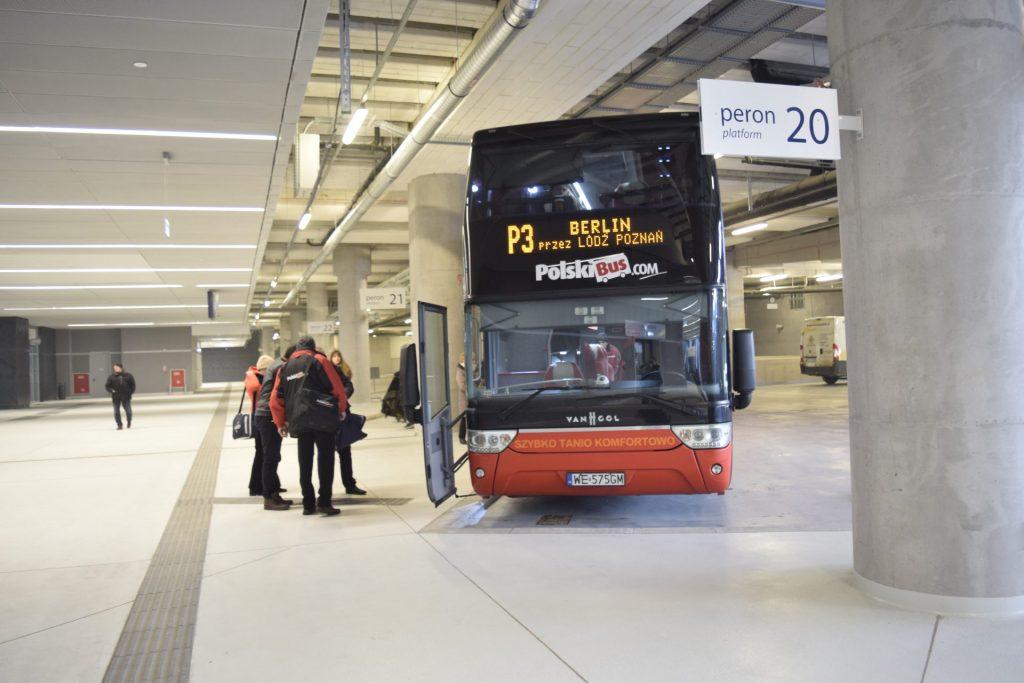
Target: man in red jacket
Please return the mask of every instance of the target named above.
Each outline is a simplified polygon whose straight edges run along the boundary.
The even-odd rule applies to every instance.
[[[332,491],[334,471],[333,457],[337,426],[346,414],[348,403],[343,384],[336,370],[327,357],[315,350],[315,341],[310,337],[302,337],[296,344],[296,348],[286,364],[277,373],[270,399],[270,408],[274,422],[284,437],[290,433],[298,439],[298,455],[304,515],[311,515],[319,512],[327,516],[340,515],[340,510],[332,506]],[[313,429],[305,428],[299,421],[300,416],[309,415],[311,397],[327,400],[331,396],[337,404],[338,422],[329,430],[322,425]],[[317,499],[312,483],[312,472],[314,446],[317,454],[319,495]]]

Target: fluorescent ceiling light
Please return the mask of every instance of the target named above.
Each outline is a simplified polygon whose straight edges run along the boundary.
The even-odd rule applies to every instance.
[[[642,302],[643,301],[664,301],[668,300],[669,296],[666,296],[662,297],[641,297]]]
[[[72,323],[68,324],[68,328],[83,327],[135,327],[154,326],[155,322],[132,322],[128,323]]]
[[[0,290],[86,290],[131,289],[182,288],[181,284],[128,284],[124,285],[34,285],[0,286]]]
[[[272,278],[269,284],[269,288],[272,289],[276,288],[278,284],[278,280],[276,276]]]
[[[748,274],[743,277],[748,278],[754,278],[758,279],[771,275],[767,272],[759,272],[761,273]]]
[[[196,284],[195,288],[214,289],[237,288],[249,288],[249,283],[224,283],[222,284]]]
[[[342,140],[342,145],[348,145],[354,140],[368,114],[368,109],[364,107],[359,107],[352,115],[343,133]]]
[[[0,269],[0,274],[58,273],[75,273],[79,274],[86,273],[102,274],[123,273],[194,273],[251,272],[251,268],[237,267],[239,268],[43,268],[21,269]]]
[[[297,226],[298,230],[305,230],[309,223],[312,217],[310,212],[305,212],[301,217],[298,222]]]
[[[572,185],[576,192],[578,197],[586,210],[593,210],[579,182],[573,182]]]
[[[724,157],[724,154],[720,153],[715,153],[712,157],[716,160],[720,159]]]
[[[405,324],[411,324],[412,321],[411,318],[406,318],[404,321]]]
[[[761,282],[771,282],[788,277],[786,273],[780,273],[778,274],[772,274],[766,275],[758,279]]]
[[[177,205],[113,205],[91,204],[0,204],[0,209],[25,210],[70,210],[125,211],[191,212],[236,213],[263,213],[263,207],[232,206],[199,206]]]
[[[139,129],[101,128],[50,126],[0,125],[0,132],[23,133],[76,134],[120,136],[157,137],[178,138],[209,139],[263,141],[274,141],[278,139],[278,135],[219,132],[195,131],[182,131]],[[135,66],[139,68],[145,68],[145,62],[136,62]]]
[[[255,250],[258,245],[238,244],[173,244],[163,243],[141,244],[90,244],[0,244],[0,250],[45,250],[49,249],[62,250],[97,249],[126,249],[135,250],[158,249],[179,249],[183,250],[210,249],[222,249]]]
[[[206,309],[207,304],[165,304],[161,305],[108,305],[86,306],[61,306],[39,307],[15,307],[3,308],[4,311],[13,312],[73,311],[127,310],[144,310],[187,309],[191,308]],[[247,304],[219,304],[217,308],[240,308],[247,307]]]
[[[766,229],[769,223],[761,222],[733,230],[731,234],[735,236],[746,234]]]
[[[835,273],[833,274],[824,274],[816,276],[816,281],[820,283],[825,282],[837,281],[843,278],[843,273]]]

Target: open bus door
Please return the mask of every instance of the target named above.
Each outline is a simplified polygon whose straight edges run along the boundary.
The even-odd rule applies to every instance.
[[[427,495],[437,507],[456,492],[453,450],[447,334],[447,311],[444,307],[420,301],[418,305],[418,323],[419,337],[417,346],[408,345],[403,351],[401,370],[402,394],[407,410],[415,407],[417,399],[420,405],[419,420],[422,427]],[[416,384],[419,392],[411,390]]]

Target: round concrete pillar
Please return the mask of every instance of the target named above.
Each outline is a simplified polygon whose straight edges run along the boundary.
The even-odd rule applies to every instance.
[[[353,371],[353,381],[357,394],[357,400],[368,401],[372,390],[370,375],[370,344],[366,314],[360,309],[359,290],[366,287],[371,265],[370,248],[359,246],[343,245],[336,249],[333,255],[333,267],[338,289],[338,348]]]
[[[452,392],[453,410],[457,412],[461,401],[453,394],[456,390],[455,368],[464,349],[463,278],[463,254],[462,231],[465,208],[467,176],[456,174],[437,174],[417,177],[409,183],[410,275],[414,338],[418,340],[416,305],[422,301],[444,306],[449,310],[447,319],[450,369],[450,387]]]
[[[328,312],[327,295],[328,285],[321,283],[307,283],[306,288],[306,321],[319,323],[328,321]],[[318,333],[310,335],[316,340],[317,347],[328,353],[333,349],[333,333]]]
[[[733,250],[729,249],[726,254],[727,264],[726,274],[727,278],[727,301],[729,329],[741,329],[746,327],[745,317],[744,272],[733,260],[734,256]]]
[[[296,310],[291,310],[288,315],[288,321],[287,338],[281,341],[286,342],[282,345],[283,349],[295,344],[298,339],[306,334],[306,318],[303,312]]]
[[[859,585],[870,594],[902,605],[938,612],[995,613],[1024,610],[1024,457],[1024,404],[1019,400],[1024,371],[1018,347],[1024,334],[1024,291],[1018,285],[1024,275],[1024,169],[1020,159],[1024,144],[1024,24],[1020,2],[968,3],[921,0],[893,3],[832,0],[828,12],[832,73],[843,114],[863,109],[863,140],[844,132],[843,158],[838,167],[845,306],[848,332],[854,567]]]

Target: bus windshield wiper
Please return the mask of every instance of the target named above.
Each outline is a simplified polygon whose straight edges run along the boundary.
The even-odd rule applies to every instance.
[[[503,411],[499,415],[499,419],[504,421],[515,412],[539,395],[546,391],[561,389],[574,388],[567,386],[547,386],[538,388],[533,391],[528,395]]]
[[[639,397],[642,401],[646,400],[674,410],[683,414],[690,415],[697,414],[691,409],[677,404],[670,400],[657,395],[641,393],[621,393],[617,394],[588,396],[576,400],[580,403],[605,399],[613,399]]]

